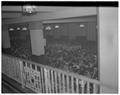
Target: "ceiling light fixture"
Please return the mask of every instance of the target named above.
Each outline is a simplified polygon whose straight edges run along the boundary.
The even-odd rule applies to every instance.
[[[37,6],[31,5],[26,5],[22,6],[22,11],[23,15],[32,15],[37,13]]]
[[[55,28],[59,28],[59,25],[55,25]]]
[[[85,25],[81,24],[80,23],[80,27],[85,27]]]
[[[52,27],[48,26],[44,29],[49,30],[51,30],[51,28]]]
[[[27,28],[25,27],[23,27],[22,30],[27,30]]]
[[[17,26],[17,30],[20,30],[19,26],[18,28]]]
[[[9,28],[9,31],[13,31],[15,29],[13,28]]]

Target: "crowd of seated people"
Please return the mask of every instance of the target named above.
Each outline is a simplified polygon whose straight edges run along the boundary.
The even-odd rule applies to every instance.
[[[5,49],[3,49],[3,52],[7,54],[9,54],[13,56],[25,59],[30,60],[31,60],[31,51],[29,45],[25,44],[27,43],[22,43],[22,44],[19,42],[15,41],[13,42],[12,43],[11,48]]]
[[[77,41],[73,43],[64,43],[64,41],[60,41],[58,45],[58,43],[58,40],[54,40],[53,43],[47,43],[47,46],[45,48],[45,58],[49,59],[48,60],[48,62],[43,62],[43,64],[49,65],[55,68],[60,68],[58,69],[66,70],[70,72],[78,73],[78,74],[86,76],[94,79],[98,79],[98,70],[97,55],[96,50],[93,48],[88,48],[83,47],[83,45],[78,44]],[[12,45],[12,47],[5,52],[9,53],[14,56],[29,60],[31,60],[31,56],[32,56],[30,47],[26,43],[18,41],[19,42],[13,40],[11,47]]]
[[[80,45],[74,45],[58,44],[50,44],[46,46],[46,52],[45,54],[49,62],[48,65],[50,65],[56,68],[58,68],[79,74],[79,75],[83,75],[93,79],[98,79],[98,70],[97,59],[97,55],[94,49],[93,50],[88,48],[84,48]]]

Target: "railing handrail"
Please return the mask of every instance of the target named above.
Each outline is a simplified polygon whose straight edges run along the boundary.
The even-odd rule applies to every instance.
[[[5,55],[6,55],[10,57],[24,61],[29,62],[27,63],[31,63],[38,66],[43,67],[48,69],[53,70],[57,72],[58,72],[69,75],[76,78],[81,79],[85,81],[91,82],[92,83],[99,84],[99,81],[94,79],[91,79],[87,77],[74,73],[73,72],[65,71],[55,68],[51,67],[52,66],[48,66],[35,62],[33,62],[33,61],[20,58],[12,56],[7,54],[2,54]]]
[[[14,58],[22,61],[27,61],[25,62],[31,63],[38,66],[48,69],[61,73],[63,73],[63,74],[71,76],[85,81],[95,84],[106,87],[111,89],[118,90],[114,87],[113,87],[110,85],[105,84],[100,82],[100,81],[93,79],[87,78],[89,77],[83,76],[72,72],[64,71],[56,68],[50,67],[52,66],[48,66],[35,62],[33,62],[33,61],[20,58],[7,54],[3,54],[2,52],[2,55],[6,55],[6,56]]]

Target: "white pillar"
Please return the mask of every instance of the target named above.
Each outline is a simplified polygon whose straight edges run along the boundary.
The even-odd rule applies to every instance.
[[[34,55],[38,55],[36,56],[44,55],[45,54],[45,50],[44,46],[46,45],[46,40],[44,38],[43,31],[43,27],[41,22],[32,22],[29,24],[30,34],[31,41],[32,53]]]
[[[101,86],[100,93],[117,93],[118,91],[118,8],[116,7],[99,7],[98,10],[98,25],[99,39],[100,59],[100,81],[105,85],[107,85],[107,87],[105,86]]]

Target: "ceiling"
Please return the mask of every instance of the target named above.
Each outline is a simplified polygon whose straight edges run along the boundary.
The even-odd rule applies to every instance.
[[[61,6],[63,7],[58,6],[60,7],[56,6],[37,6],[37,14],[33,15],[23,15],[22,10],[22,6],[3,6],[1,7],[2,15],[2,23],[5,24],[17,23],[26,22],[36,21],[40,20],[38,21],[43,21],[57,19],[69,18],[74,17],[80,17],[87,16],[96,15],[96,7],[70,7],[66,6],[68,7],[63,6],[65,7]]]
[[[22,14],[22,6],[2,6],[2,19],[12,19],[20,17],[24,16]],[[48,6],[50,7],[42,6],[37,6],[37,12],[40,13],[45,13],[52,12],[56,12],[64,10],[71,8],[69,7],[52,7]]]

